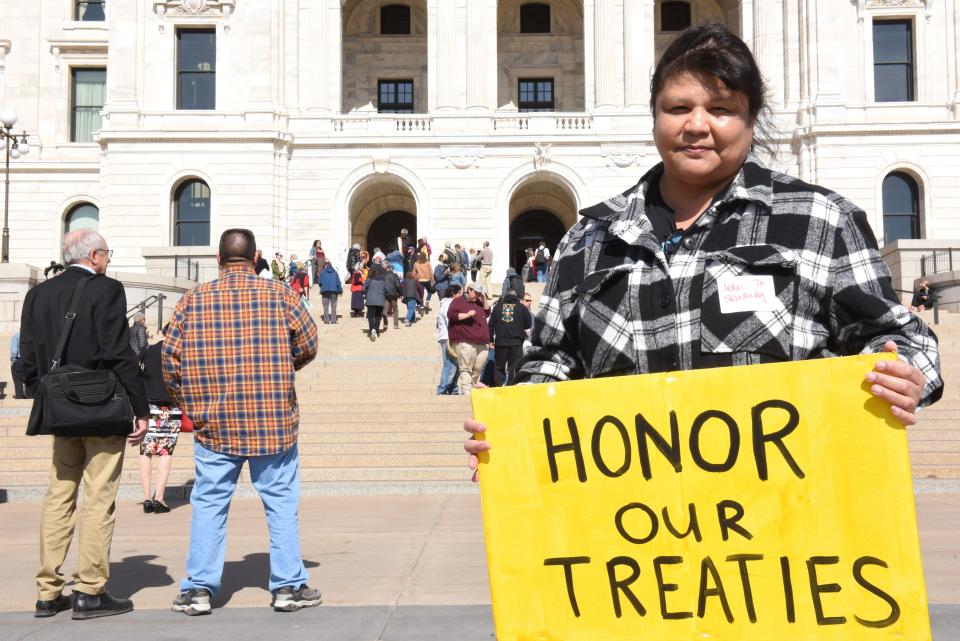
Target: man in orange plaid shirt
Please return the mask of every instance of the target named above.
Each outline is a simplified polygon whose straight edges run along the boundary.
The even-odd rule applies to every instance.
[[[317,353],[317,326],[295,293],[285,283],[258,278],[254,272],[255,237],[248,229],[229,229],[222,234],[218,251],[219,277],[186,293],[177,305],[163,347],[163,378],[173,400],[194,423],[196,481],[191,496],[192,514],[190,547],[187,559],[187,577],[183,579],[172,609],[191,615],[211,613],[211,598],[220,591],[226,543],[226,518],[242,465],[248,463],[251,480],[264,503],[270,534],[270,585],[274,610],[288,612],[320,604],[320,592],[307,586],[307,573],[301,557],[298,513],[300,485],[297,441],[299,414],[294,383],[295,371],[307,365]]]

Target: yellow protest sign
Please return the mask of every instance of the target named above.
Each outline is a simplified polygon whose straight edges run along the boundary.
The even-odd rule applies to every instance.
[[[474,416],[487,425],[491,451],[481,459],[481,495],[497,641],[683,641],[930,640],[930,634],[905,431],[890,415],[888,406],[871,395],[863,377],[884,354],[812,361],[604,379],[473,391]]]

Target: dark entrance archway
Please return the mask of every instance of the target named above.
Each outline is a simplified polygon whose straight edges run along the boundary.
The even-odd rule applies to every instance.
[[[375,247],[379,247],[385,254],[397,248],[397,239],[400,235],[401,229],[408,229],[409,237],[415,241],[417,237],[416,224],[416,216],[406,211],[398,210],[385,212],[377,217],[370,226],[367,232],[366,243],[366,249],[372,254]]]
[[[541,209],[532,209],[519,214],[510,225],[510,265],[520,273],[526,260],[526,250],[530,248],[535,249],[542,239],[552,254],[565,233],[566,229],[560,218],[550,211]]]

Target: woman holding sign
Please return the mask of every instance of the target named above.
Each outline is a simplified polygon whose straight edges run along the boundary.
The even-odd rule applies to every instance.
[[[864,211],[837,194],[767,168],[753,152],[758,147],[767,151],[765,85],[753,56],[745,44],[721,24],[703,24],[687,29],[664,51],[651,81],[651,106],[654,116],[653,138],[662,160],[626,192],[582,211],[582,218],[566,235],[558,247],[534,327],[533,344],[521,362],[516,383],[534,383],[820,358],[879,351],[898,352],[900,361],[879,361],[874,371],[864,373],[873,394],[889,403],[893,416],[904,425],[913,425],[917,408],[938,400],[942,393],[936,338],[926,325],[898,301]],[[486,442],[467,440],[471,468],[477,469],[477,454],[490,448]],[[464,428],[472,434],[485,431],[483,425],[468,419]]]

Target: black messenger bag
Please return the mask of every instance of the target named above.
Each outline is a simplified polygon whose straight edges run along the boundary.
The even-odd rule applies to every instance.
[[[76,317],[76,307],[89,278],[84,278],[78,284],[69,304],[64,326],[61,332],[50,369],[39,381],[28,425],[27,434],[49,433],[57,436],[72,437],[118,435],[132,432],[134,413],[125,389],[111,369],[89,369],[73,365],[59,365]]]

